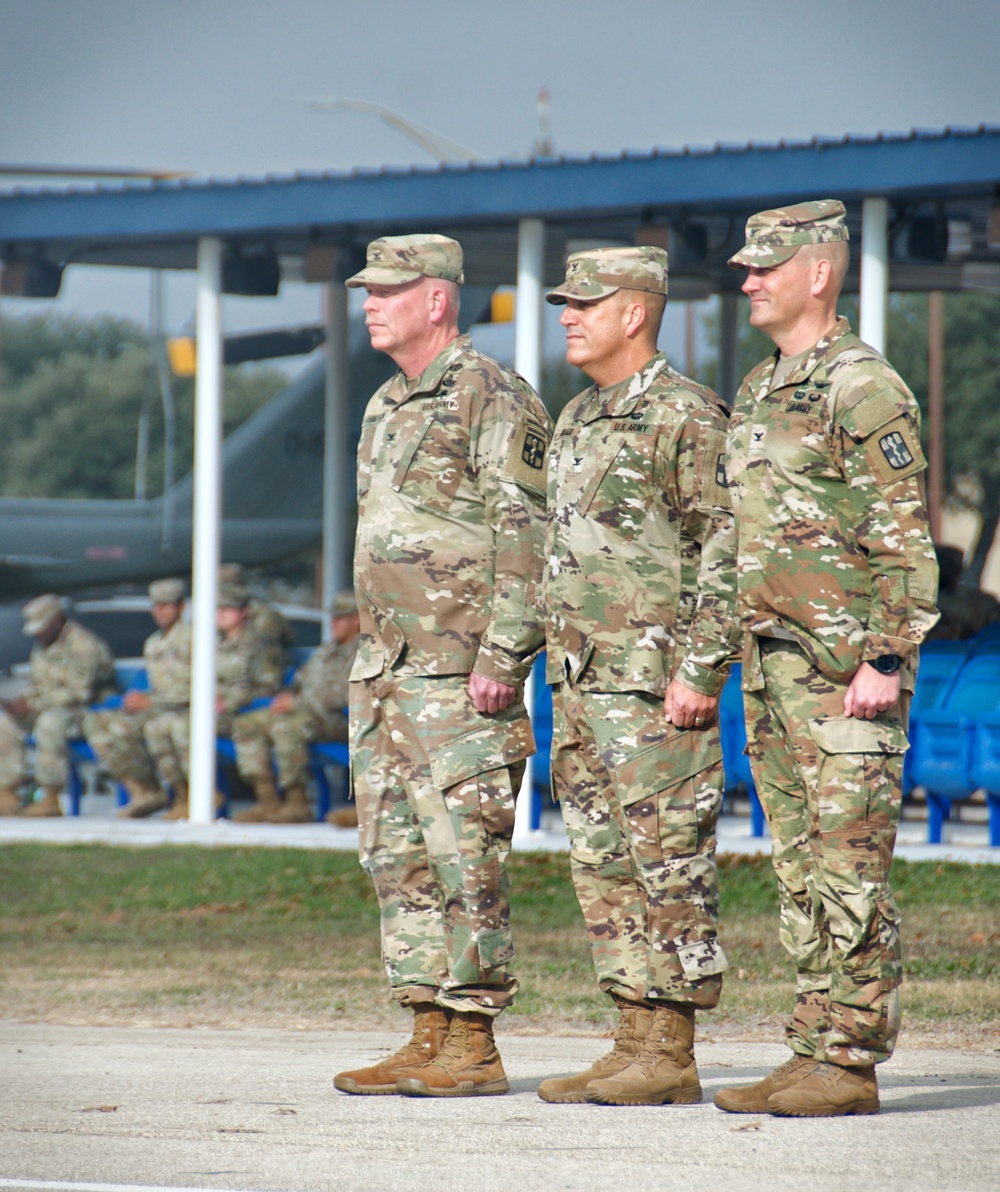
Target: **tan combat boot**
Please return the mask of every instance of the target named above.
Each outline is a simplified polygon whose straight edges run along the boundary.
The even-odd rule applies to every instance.
[[[359,824],[356,804],[352,803],[347,807],[332,811],[327,814],[325,818],[326,822],[336,827],[345,828],[357,828]]]
[[[616,998],[619,1017],[613,1035],[614,1042],[612,1050],[597,1060],[586,1071],[568,1077],[547,1079],[539,1085],[538,1094],[541,1099],[554,1103],[584,1103],[586,1099],[584,1092],[590,1082],[617,1074],[629,1065],[638,1055],[653,1018],[654,1011],[648,1007]]]
[[[636,1059],[617,1074],[588,1083],[584,1096],[588,1102],[623,1105],[650,1104],[682,1104],[695,1103],[701,1101],[701,1087],[693,1053],[695,1009],[680,1002],[658,1004]]]
[[[249,823],[259,823],[269,820],[272,815],[281,809],[281,805],[273,779],[261,779],[253,782],[253,791],[255,802],[250,807],[243,810],[231,817],[234,822]]]
[[[311,823],[313,819],[312,813],[306,789],[304,785],[299,784],[290,786],[285,790],[284,799],[276,810],[267,815],[266,821],[270,823]]]
[[[824,1062],[816,1062],[811,1070],[800,1080],[772,1094],[767,1101],[766,1110],[769,1114],[780,1116],[811,1117],[875,1114],[879,1112],[880,1104],[874,1066],[858,1066],[846,1067]]]
[[[396,1086],[399,1093],[411,1096],[430,1096],[443,1097],[502,1094],[509,1091],[509,1086],[493,1036],[493,1018],[485,1014],[454,1011],[447,1037],[436,1058],[418,1067],[414,1067],[399,1075]]]
[[[436,1057],[447,1036],[451,1013],[431,1003],[414,1005],[414,1029],[410,1040],[392,1055],[367,1068],[343,1072],[334,1077],[334,1087],[346,1093],[358,1095],[375,1095],[396,1094],[397,1072],[410,1070]]]
[[[759,1114],[768,1112],[767,1105],[768,1099],[772,1094],[785,1089],[801,1080],[811,1072],[817,1063],[812,1057],[796,1054],[760,1081],[749,1085],[719,1090],[714,1097],[714,1103],[718,1108],[731,1113],[752,1113]]]
[[[148,785],[128,780],[124,784],[129,793],[130,799],[129,803],[118,811],[118,817],[123,818],[142,818],[169,807],[169,800],[165,792],[161,787]]]
[[[161,818],[165,821],[174,821],[187,820],[189,816],[189,788],[187,783],[178,783],[174,788],[173,802]]]
[[[20,811],[21,805],[17,788],[13,787],[0,787],[0,816],[10,816],[17,815]]]
[[[42,797],[29,804],[20,811],[20,815],[28,817],[59,817],[63,815],[59,799],[61,787],[42,787]]]

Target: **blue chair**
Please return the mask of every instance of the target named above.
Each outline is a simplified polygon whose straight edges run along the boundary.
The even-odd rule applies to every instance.
[[[752,774],[749,758],[745,752],[747,742],[743,696],[741,688],[741,664],[733,665],[721,695],[719,709],[720,729],[725,775],[725,784],[727,791],[744,786],[750,799],[751,832],[754,837],[764,837],[765,819]]]
[[[987,714],[1000,711],[1000,652],[974,653],[956,675],[939,707],[920,713],[915,741],[910,747],[913,753],[912,774],[914,783],[925,787],[928,810],[928,843],[941,843],[942,825],[949,817],[953,800],[967,798],[979,785],[973,777],[973,759],[978,727]],[[983,760],[989,769],[989,751],[987,746]]]
[[[331,783],[327,774],[327,767],[333,767],[338,779],[341,794],[346,797],[346,792],[350,762],[349,749],[346,743],[326,742],[328,743],[314,743],[310,748],[310,767],[317,789],[317,804],[316,817],[319,822],[323,822],[330,809],[332,801]]]
[[[971,769],[971,777],[974,787],[985,789],[989,815],[989,842],[992,847],[1000,847],[1000,712],[991,712],[977,718],[973,739]]]
[[[971,641],[930,641],[920,650],[920,662],[915,689],[910,707],[910,723],[908,729],[910,748],[904,758],[903,779],[903,793],[904,797],[912,792],[915,783],[912,771],[915,741],[919,733],[920,717],[926,712],[940,708],[956,677],[963,667],[974,647]]]
[[[543,651],[533,664],[534,698],[531,713],[532,726],[536,744],[536,753],[529,763],[531,767],[531,790],[530,829],[540,830],[543,802],[550,794],[551,745],[553,728],[552,692],[545,679],[546,655]]]

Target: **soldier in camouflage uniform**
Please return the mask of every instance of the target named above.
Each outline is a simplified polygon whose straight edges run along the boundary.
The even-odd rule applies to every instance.
[[[113,693],[115,684],[113,657],[106,643],[78,623],[67,618],[61,599],[54,595],[41,595],[24,606],[24,632],[37,638],[30,655],[31,682],[24,694],[4,703],[0,718],[0,814],[11,815],[19,812],[18,789],[26,779],[25,736],[35,734],[35,778],[42,796],[22,811],[28,816],[61,816],[59,796],[66,786],[68,775],[67,738],[81,735],[83,717],[88,705]]]
[[[936,562],[927,529],[917,408],[913,396],[882,356],[855,337],[835,306],[849,260],[844,206],[831,199],[759,213],[747,223],[747,244],[729,263],[749,272],[742,289],[751,298],[751,323],[771,336],[778,350],[748,374],[738,394],[728,437],[727,474],[737,526],[739,610],[747,634],[743,670],[749,752],[757,789],[769,821],[781,903],[780,937],[797,966],[797,1003],[786,1034],[794,1056],[763,1081],[717,1094],[716,1104],[727,1111],[815,1116],[878,1112],[875,1064],[890,1057],[898,1034],[901,969],[898,913],[888,882],[900,806],[908,706],[915,679],[919,644],[935,621]]]
[[[283,614],[275,607],[251,596],[248,605],[248,611],[250,626],[258,637],[270,640],[281,653],[283,663],[287,665],[288,657],[287,652],[295,643],[295,631]],[[245,568],[240,563],[225,563],[220,566],[218,573],[218,581],[220,585],[232,584],[247,586]]]
[[[312,820],[307,790],[310,742],[319,741],[346,742],[347,736],[348,678],[357,652],[360,623],[353,589],[337,594],[332,607],[332,640],[317,648],[294,676],[291,687],[275,696],[268,706],[242,714],[234,718],[233,733],[239,774],[254,787],[273,778],[271,755],[273,749],[283,800],[265,817],[268,823],[306,823]]]
[[[548,465],[549,524],[544,582],[549,680],[553,687],[552,779],[567,827],[574,884],[588,930],[600,988],[614,999],[618,1015],[614,1049],[582,1074],[543,1081],[538,1092],[545,1101],[620,1104],[690,1103],[700,1100],[701,1089],[693,1052],[695,1009],[717,1006],[726,962],[717,937],[718,885],[713,851],[724,785],[717,701],[736,648],[734,526],[721,467],[728,411],[715,394],[674,371],[655,347],[667,293],[667,253],[658,247],[599,249],[569,256],[565,284],[548,295],[548,302],[564,304],[568,362],[581,368],[595,383],[566,406],[555,429]]]
[[[148,683],[148,691],[127,691],[119,708],[92,710],[86,717],[84,726],[87,739],[106,770],[129,791],[130,801],[118,814],[128,818],[145,817],[168,806],[167,785],[181,801],[186,795],[188,722],[191,680],[191,629],[183,617],[186,590],[181,579],[161,579],[150,584],[151,615],[158,628],[144,643],[143,656]],[[179,761],[179,743],[183,743],[183,762]]]
[[[513,830],[515,796],[534,743],[521,688],[544,638],[537,599],[543,534],[545,456],[552,424],[524,379],[474,350],[456,323],[463,254],[457,242],[437,235],[388,236],[369,245],[366,268],[346,282],[369,292],[364,304],[372,345],[391,356],[401,370],[372,397],[364,419],[358,455],[358,524],[354,574],[363,634],[351,681],[351,747],[362,864],[372,877],[381,908],[383,954],[394,998],[414,1011],[414,1036],[398,1053],[371,1067],[338,1075],[334,1084],[344,1092],[451,1096],[502,1093],[509,1088],[493,1038],[493,1020],[515,997],[506,862]]]

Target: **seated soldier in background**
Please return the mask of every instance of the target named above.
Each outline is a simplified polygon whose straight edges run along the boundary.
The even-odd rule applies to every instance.
[[[283,651],[272,638],[263,636],[252,626],[250,593],[243,583],[226,582],[219,585],[217,620],[222,636],[218,647],[216,693],[217,732],[219,736],[232,737],[236,714],[253,700],[274,695],[280,688],[284,673]],[[268,773],[252,784],[256,804],[264,803],[270,808],[278,802],[273,776]],[[177,803],[164,818],[187,818],[187,800],[185,796],[182,814],[175,815]],[[246,811],[233,818],[244,820],[249,817]],[[263,818],[251,814],[250,819]]]
[[[107,772],[129,790],[130,802],[118,812],[120,816],[140,819],[168,806],[169,799],[165,786],[171,787],[177,799],[186,798],[188,722],[191,678],[191,629],[183,619],[186,587],[181,579],[157,579],[148,589],[152,603],[151,614],[158,629],[144,642],[143,655],[149,691],[127,691],[119,708],[91,710],[84,719],[85,736]]]
[[[281,651],[283,666],[288,664],[287,652],[295,642],[295,631],[281,612],[271,605],[255,598],[251,594],[248,604],[250,626],[259,637],[269,640]],[[219,568],[218,579],[219,585],[229,585],[248,586],[244,567],[238,563],[224,563]]]
[[[233,733],[239,774],[260,794],[254,806],[233,817],[243,822],[306,823],[313,819],[307,795],[309,744],[314,741],[347,742],[348,677],[358,648],[360,622],[353,590],[348,589],[335,596],[332,609],[332,640],[317,648],[295,675],[290,688],[277,694],[267,707],[245,713],[234,718]],[[279,801],[274,785],[271,756],[273,749],[283,801]]]
[[[82,720],[88,705],[113,693],[115,686],[113,658],[110,649],[101,639],[67,616],[61,598],[49,594],[37,597],[23,607],[24,633],[37,638],[30,656],[30,684],[23,695],[4,702],[0,718],[0,814],[11,815],[19,812],[18,789],[26,779],[25,738],[32,732],[35,738],[35,780],[41,791],[41,798],[25,807],[23,814],[33,816],[61,816],[59,796],[65,789],[68,776],[67,739],[81,734]]]

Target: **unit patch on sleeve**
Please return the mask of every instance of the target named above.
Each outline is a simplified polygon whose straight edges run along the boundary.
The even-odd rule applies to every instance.
[[[525,419],[518,419],[508,458],[503,472],[504,476],[530,492],[544,497],[546,489],[546,457],[550,440],[544,429],[536,423]]]
[[[897,471],[907,467],[914,462],[913,456],[910,452],[902,435],[897,431],[893,431],[879,439],[879,445],[890,467]]]

